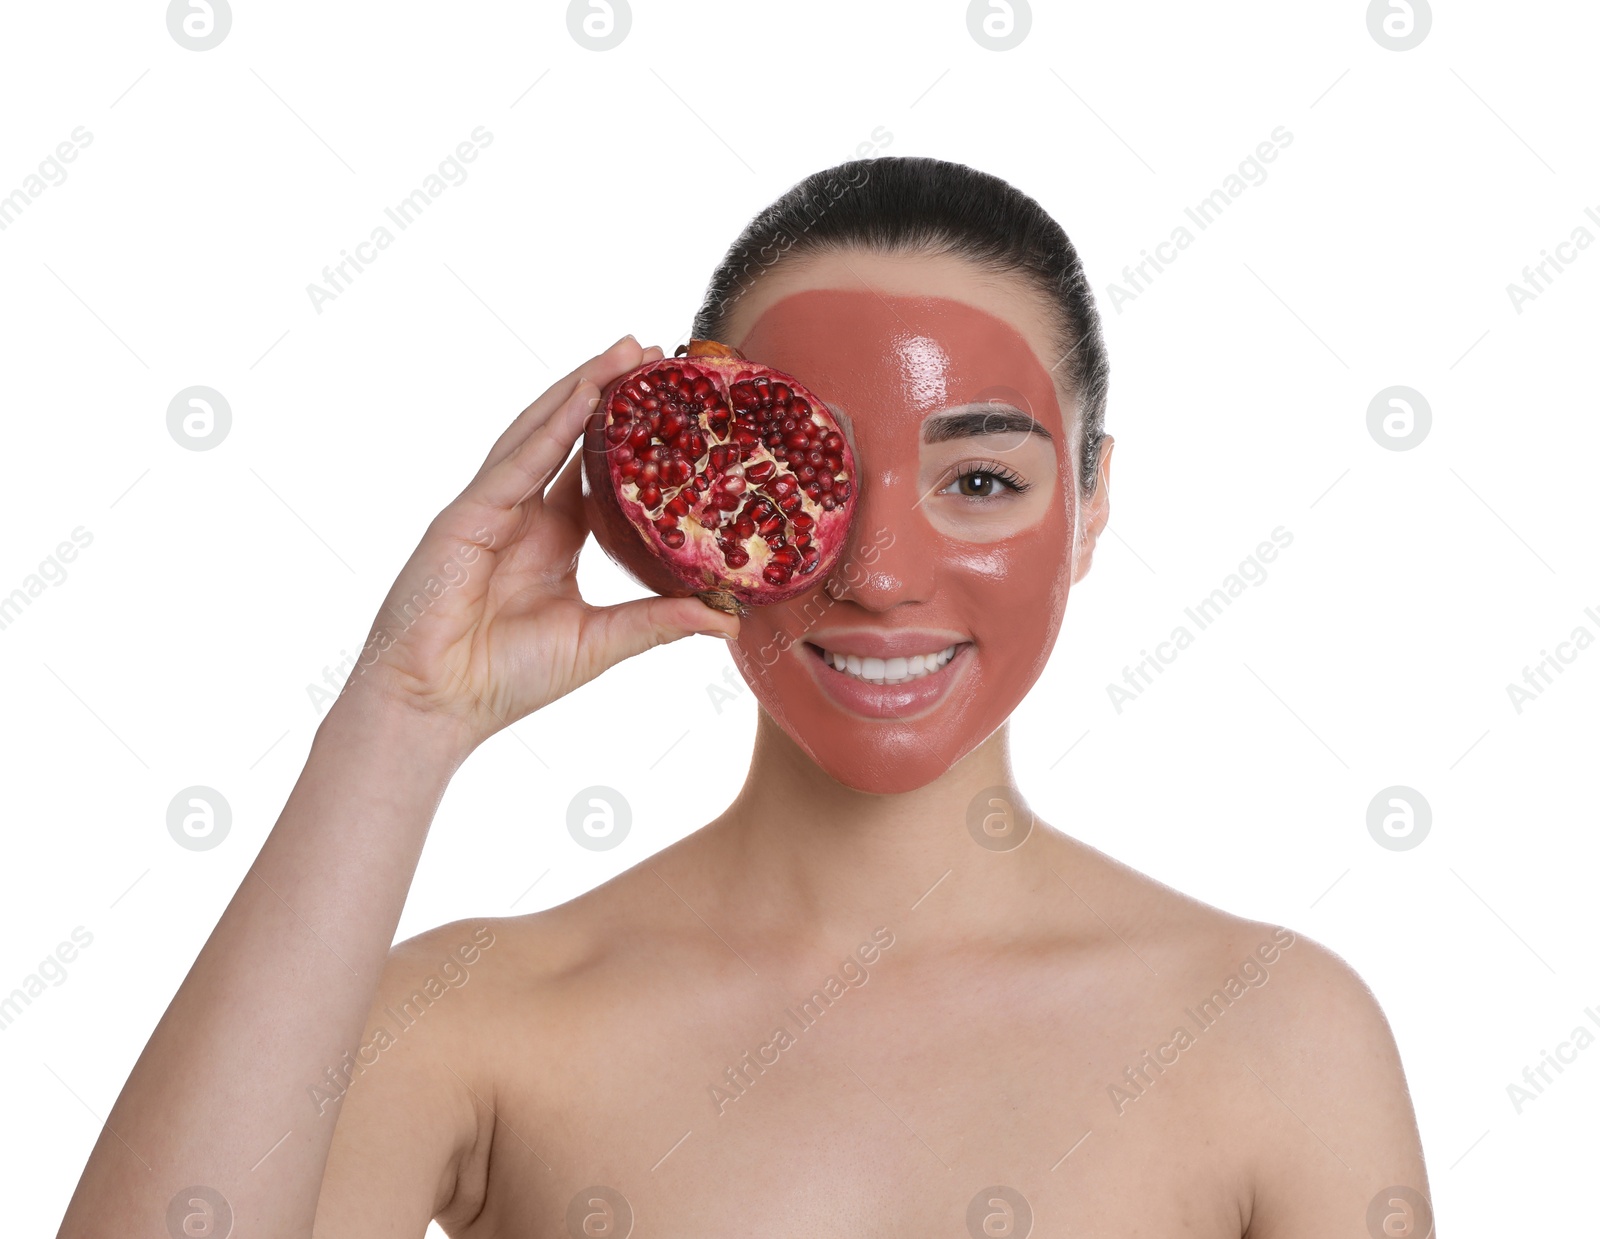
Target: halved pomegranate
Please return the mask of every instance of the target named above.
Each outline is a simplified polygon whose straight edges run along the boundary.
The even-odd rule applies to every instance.
[[[791,377],[746,359],[735,349],[713,341],[693,340],[673,358],[649,363],[622,376],[607,388],[585,428],[583,459],[585,506],[595,538],[611,558],[649,589],[666,596],[697,596],[708,605],[731,614],[795,597],[823,579],[842,554],[855,508],[856,466],[846,437],[825,404]]]

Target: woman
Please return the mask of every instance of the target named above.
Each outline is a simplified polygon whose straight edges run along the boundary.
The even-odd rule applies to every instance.
[[[107,1235],[165,1218],[182,1235],[243,1234],[421,1235],[433,1217],[452,1235],[838,1235],[1178,1234],[1256,1236],[1426,1235],[1426,1176],[1398,1053],[1375,999],[1343,961],[1312,942],[1192,901],[1033,818],[1011,784],[1006,720],[1046,664],[1069,596],[1107,523],[1112,439],[1103,432],[1107,363],[1092,298],[1071,242],[1035,202],[994,177],[930,159],[882,159],[817,173],[755,219],[718,269],[693,331],[803,380],[846,422],[860,465],[859,515],[844,562],[810,594],[736,619],[682,598],[591,608],[578,597],[572,569],[586,534],[577,456],[555,477],[607,382],[662,352],[626,337],[556,384],[513,421],[464,492],[435,519],[384,604],[365,661],[325,720],[282,816],[132,1073],[80,1182],[62,1234]],[[454,770],[483,739],[651,646],[697,632],[725,637],[761,708],[750,774],[735,803],[697,832],[579,899],[531,916],[457,922],[389,948],[431,817]],[[440,575],[453,584],[402,626],[391,619]]]

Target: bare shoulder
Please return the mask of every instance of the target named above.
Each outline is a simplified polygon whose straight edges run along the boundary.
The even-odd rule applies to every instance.
[[[1371,987],[1338,952],[1292,928],[1240,917],[1183,894],[1091,849],[1076,857],[1082,898],[1100,903],[1111,928],[1147,964],[1146,986],[1172,1015],[1172,1030],[1118,1086],[1129,1099],[1138,1097],[1181,1059],[1205,1065],[1178,1069],[1187,1078],[1204,1080],[1205,1113],[1220,1123],[1238,1157],[1245,1233],[1254,1239],[1376,1233],[1425,1239],[1432,1222],[1427,1179],[1413,1107],[1393,1031]]]

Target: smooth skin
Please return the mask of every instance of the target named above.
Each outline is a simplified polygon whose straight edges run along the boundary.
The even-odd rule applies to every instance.
[[[389,947],[429,824],[454,770],[489,736],[631,656],[698,630],[736,635],[738,622],[689,600],[650,599],[597,609],[579,598],[572,573],[585,535],[576,455],[558,477],[600,386],[660,352],[625,338],[556,384],[513,422],[462,494],[435,519],[387,600],[374,631],[464,544],[484,547],[465,584],[442,595],[330,708],[282,816],[140,1058],[85,1169],[61,1235],[160,1234],[178,1188],[210,1184],[233,1204],[236,1235],[421,1236],[433,1217],[453,1236],[625,1234],[606,1210],[632,1211],[634,1234],[657,1237],[966,1235],[971,1202],[981,1196],[977,1234],[1009,1235],[994,1184],[1016,1189],[1033,1213],[1032,1233],[1324,1239],[1368,1235],[1369,1205],[1397,1184],[1429,1195],[1416,1124],[1393,1035],[1371,992],[1339,957],[1301,936],[1187,1049],[1120,1106],[1110,1093],[1204,1001],[1279,933],[1183,896],[1042,823],[1011,852],[976,848],[963,809],[981,788],[1013,784],[1005,726],[933,783],[903,795],[869,796],[829,780],[764,712],[744,790],[707,826],[576,900],[529,916],[458,921]],[[870,287],[960,299],[1007,319],[1051,365],[1044,315],[1027,291],[950,259],[850,253],[775,268],[738,306],[731,343],[776,299],[804,287]],[[450,985],[318,1116],[308,1091],[441,975]],[[833,608],[839,618],[891,624],[920,601],[889,561]],[[850,981],[836,1002],[759,1073],[750,1065],[778,1026],[832,975]],[[1109,442],[1093,494],[1080,494],[1073,578],[1082,578],[1109,513]],[[865,982],[840,966],[882,930]]]

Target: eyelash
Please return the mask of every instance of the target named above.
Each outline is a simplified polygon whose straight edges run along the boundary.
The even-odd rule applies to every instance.
[[[1004,484],[1012,492],[1020,494],[1030,489],[1031,484],[1015,472],[1003,466],[986,463],[960,466],[955,476],[948,485],[955,486],[970,477],[992,477]],[[984,500],[995,498],[995,494],[981,496],[961,495],[957,497]]]

